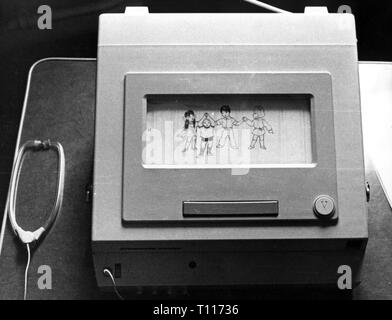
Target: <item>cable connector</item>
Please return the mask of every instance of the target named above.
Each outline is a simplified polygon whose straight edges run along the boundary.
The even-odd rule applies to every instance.
[[[39,240],[41,236],[45,231],[45,229],[41,227],[42,228],[40,228],[33,232],[29,231],[26,231],[21,228],[17,228],[16,227],[15,232],[23,243],[26,244],[30,244],[35,242]]]

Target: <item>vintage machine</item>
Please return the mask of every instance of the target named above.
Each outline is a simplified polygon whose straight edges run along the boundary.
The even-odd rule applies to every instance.
[[[151,14],[145,8],[128,8],[125,14],[105,14],[100,17],[99,29],[92,245],[98,287],[109,289],[113,284],[102,270],[111,270],[119,288],[182,286],[297,285],[336,285],[340,265],[350,266],[357,283],[368,236],[358,72],[357,44],[354,17],[349,14],[330,14],[322,10],[308,10],[302,14]]]

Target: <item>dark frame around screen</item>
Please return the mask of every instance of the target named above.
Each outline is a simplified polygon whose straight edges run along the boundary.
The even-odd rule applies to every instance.
[[[279,201],[279,214],[275,217],[198,219],[197,222],[242,221],[318,221],[313,211],[314,200],[320,195],[330,195],[338,206],[333,101],[332,100],[332,82],[330,74],[322,72],[306,73],[290,73],[128,73],[125,78],[125,99],[123,171],[123,223],[192,223],[192,219],[184,219],[182,213],[182,201]],[[303,165],[252,166],[248,168],[231,166],[206,168],[200,167],[168,169],[164,167],[154,167],[144,166],[141,158],[143,146],[142,137],[146,127],[147,105],[145,96],[168,94],[305,94],[311,96],[312,163]],[[338,207],[332,219],[336,220],[338,216]]]

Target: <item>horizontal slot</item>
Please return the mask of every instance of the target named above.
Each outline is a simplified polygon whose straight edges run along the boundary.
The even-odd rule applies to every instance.
[[[229,201],[225,202],[209,201],[187,201],[183,203],[183,216],[186,218],[194,218],[217,217],[271,217],[278,216],[279,210],[278,205],[278,201]]]
[[[175,251],[182,250],[182,248],[176,247],[143,247],[137,248],[123,247],[119,249],[121,250],[119,251]]]

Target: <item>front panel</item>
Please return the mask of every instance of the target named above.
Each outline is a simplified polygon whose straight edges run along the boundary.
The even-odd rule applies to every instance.
[[[255,222],[271,221],[278,222],[294,220],[324,223],[326,219],[331,222],[338,218],[338,206],[334,125],[331,75],[322,72],[300,73],[130,73],[126,74],[125,103],[123,178],[123,223],[151,222],[190,223],[194,222],[213,223],[242,221]]]

